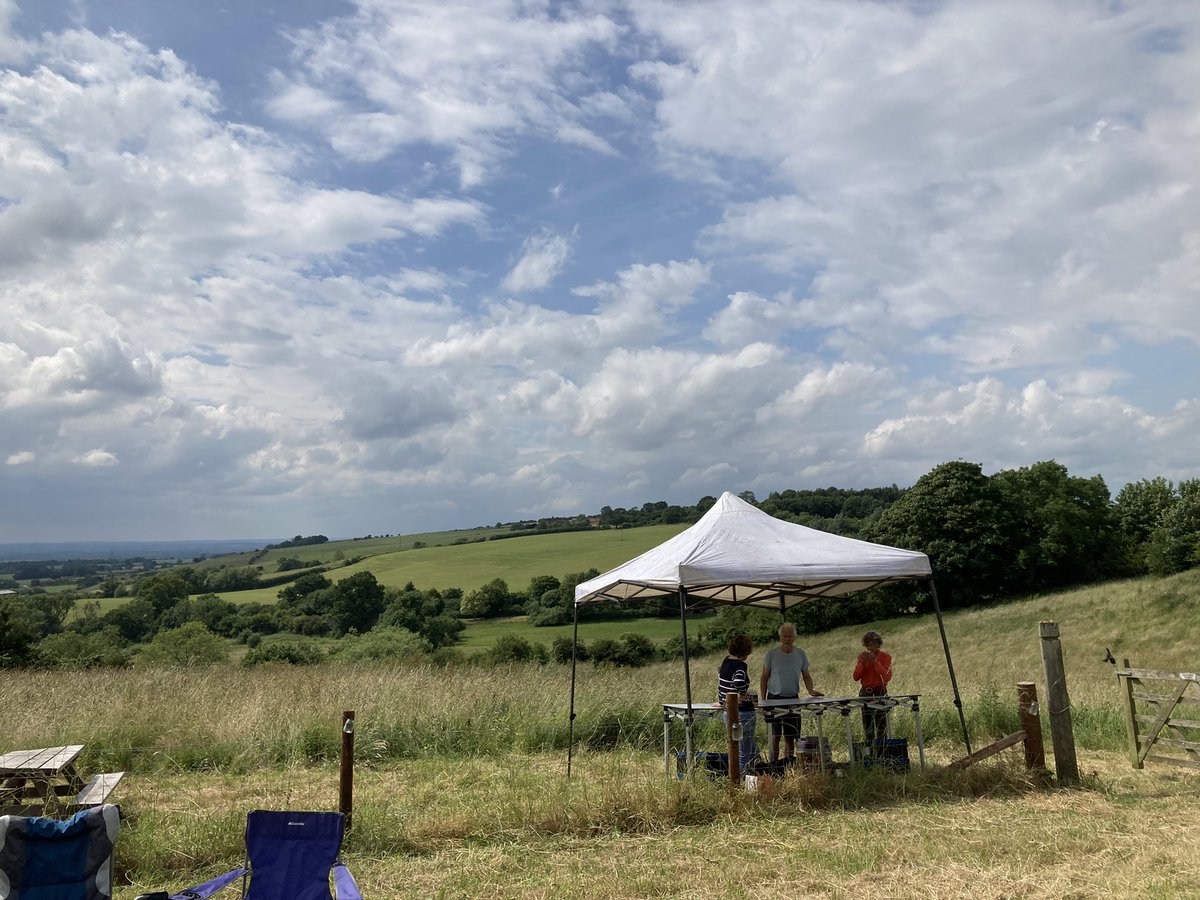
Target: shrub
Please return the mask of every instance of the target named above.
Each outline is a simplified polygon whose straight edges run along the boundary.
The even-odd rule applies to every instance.
[[[122,666],[128,664],[128,656],[122,645],[121,638],[114,628],[109,627],[103,630],[85,634],[70,631],[47,636],[36,646],[36,658],[39,665],[52,668],[81,669]]]
[[[309,665],[321,662],[326,657],[320,647],[314,643],[305,641],[288,641],[282,640],[263,644],[251,650],[243,660],[243,665],[249,667],[266,663],[282,663],[294,665]]]
[[[565,637],[559,637],[554,640],[551,649],[551,658],[556,662],[563,664],[570,664],[572,657],[572,639]],[[589,653],[585,642],[579,641],[575,648],[575,656],[578,663],[589,659]]]
[[[179,627],[159,632],[148,645],[141,649],[136,660],[139,664],[193,667],[210,665],[227,661],[227,646],[225,642],[198,622],[189,622]]]
[[[606,664],[616,664],[620,654],[620,646],[617,641],[607,638],[600,638],[593,641],[590,647],[590,657],[594,665],[600,666]]]
[[[432,648],[429,642],[419,635],[404,628],[394,627],[376,628],[367,634],[347,637],[335,652],[333,658],[350,662],[359,662],[410,659],[422,657],[430,652]]]
[[[595,640],[590,647],[589,655],[595,665],[611,665],[623,667],[642,667],[655,660],[658,656],[657,650],[653,642],[643,635],[634,633],[625,633],[617,640],[603,638]]]
[[[531,642],[518,635],[506,635],[497,639],[494,645],[488,652],[488,656],[494,663],[525,662],[545,663],[549,656],[544,645],[539,642]]]
[[[663,659],[668,660],[683,659],[683,644],[681,636],[672,636],[663,643],[659,651]],[[699,635],[694,635],[689,634],[688,647],[689,658],[695,658],[711,651],[710,645]]]
[[[630,667],[642,667],[654,661],[657,657],[656,647],[652,641],[644,635],[637,633],[626,633],[620,637],[620,650],[618,665]]]

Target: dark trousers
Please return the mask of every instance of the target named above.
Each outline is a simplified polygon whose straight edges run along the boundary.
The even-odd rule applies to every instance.
[[[862,714],[865,740],[869,746],[873,748],[879,746],[887,737],[887,711],[863,707]],[[878,697],[887,695],[887,687],[879,688],[862,687],[859,693],[859,697]]]

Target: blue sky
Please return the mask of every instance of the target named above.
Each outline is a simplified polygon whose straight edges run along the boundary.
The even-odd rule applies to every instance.
[[[1112,490],[1141,477],[1200,477],[1200,194],[1200,6],[1176,3],[772,2],[300,2],[226,4],[0,0],[0,541],[283,536],[319,532],[337,536],[418,531],[746,490],[908,484],[942,461],[967,458],[990,472],[1056,458],[1078,476],[1103,475]]]

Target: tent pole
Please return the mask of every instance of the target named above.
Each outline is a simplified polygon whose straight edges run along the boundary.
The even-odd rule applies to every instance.
[[[954,704],[957,708],[961,726],[965,748],[968,755],[972,752],[963,706],[955,674],[941,610],[934,580],[931,575],[928,581],[930,591],[933,602],[954,696]]]
[[[687,594],[686,588],[681,584],[679,588],[679,599],[683,656],[685,679],[685,687],[687,710],[685,722],[686,742],[686,761],[689,772],[693,762],[693,745],[692,740],[693,718],[693,710],[688,643],[686,620]]]
[[[574,619],[572,649],[571,683],[570,696],[569,731],[567,770],[567,777],[570,778],[571,772],[573,744],[573,729],[575,717],[575,695],[578,625],[578,605],[573,605]]]

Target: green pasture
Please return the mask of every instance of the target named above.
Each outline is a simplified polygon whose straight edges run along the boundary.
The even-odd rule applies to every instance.
[[[339,567],[326,574],[335,581],[362,571],[371,571],[379,582],[389,587],[401,587],[410,581],[420,589],[459,587],[466,593],[496,578],[504,579],[511,590],[523,590],[536,575],[552,575],[557,577],[594,568],[604,571],[640,554],[682,531],[686,525],[665,525],[628,529],[619,529],[539,535],[449,546],[430,546],[417,551],[383,552],[351,566]],[[234,602],[275,602],[280,587],[221,593],[224,599]],[[293,554],[307,560],[308,554]]]
[[[512,590],[524,589],[535,575],[560,576],[593,568],[604,571],[629,560],[684,530],[688,526],[680,524],[531,536],[455,546],[431,547],[412,553],[393,553],[375,557],[337,571],[335,577],[342,578],[362,570],[372,571],[379,581],[390,586],[401,586],[411,580],[419,589],[458,587],[466,592],[475,589],[496,578],[504,579]]]
[[[367,557],[413,550],[418,541],[428,547],[452,545],[507,532],[493,527],[472,528],[381,537],[361,538],[329,541],[325,543],[273,549],[263,554],[261,550],[248,551],[214,557],[192,565],[198,569],[262,565],[267,573],[274,572],[280,560],[286,558],[318,561],[324,563],[357,557]]]

